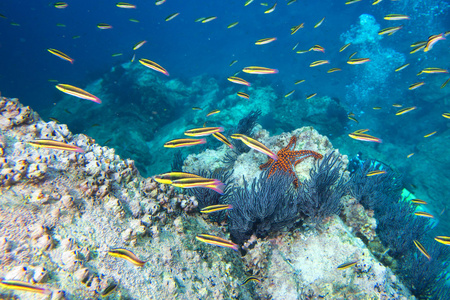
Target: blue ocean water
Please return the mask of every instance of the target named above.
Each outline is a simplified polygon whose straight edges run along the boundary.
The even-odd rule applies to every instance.
[[[245,1],[192,1],[168,0],[160,6],[149,0],[135,0],[136,9],[118,8],[115,1],[68,1],[65,9],[56,9],[53,2],[17,0],[0,2],[0,56],[0,90],[3,96],[16,97],[46,117],[55,116],[48,113],[65,95],[56,89],[54,80],[83,88],[109,73],[114,68],[133,59],[147,58],[163,66],[170,74],[168,78],[158,73],[163,80],[177,79],[189,86],[197,76],[215,78],[222,93],[242,91],[225,79],[237,72],[239,77],[255,82],[255,88],[271,87],[276,94],[269,113],[261,117],[261,123],[274,134],[308,125],[320,129],[320,133],[329,137],[335,147],[351,157],[362,151],[364,157],[377,159],[400,171],[404,176],[405,186],[418,196],[432,202],[431,212],[439,216],[442,234],[450,227],[447,206],[449,180],[446,155],[449,123],[442,115],[449,111],[450,84],[443,87],[449,73],[416,75],[425,68],[449,68],[450,12],[448,1],[438,0],[410,1],[382,1],[378,4],[365,0],[346,5],[344,0],[313,1],[299,0],[288,5],[288,1],[255,1],[244,7]],[[338,116],[340,130],[333,131],[333,125],[319,119],[302,117],[298,103],[304,103],[306,96],[316,92],[318,97],[329,96],[344,113],[330,109],[321,117],[325,119]],[[141,173],[150,176],[169,169],[169,164],[158,165],[159,156],[151,146],[143,154],[137,153],[125,142],[114,141],[109,145],[117,147],[117,152],[153,167]],[[75,132],[85,132],[101,142],[109,140],[114,130],[96,131],[90,127],[94,124],[104,124],[109,121],[104,116],[76,123],[77,115],[67,120],[57,115],[62,123],[68,123]],[[132,102],[135,106],[135,113],[146,122],[151,117],[142,113],[144,105],[135,103],[133,97],[140,92],[132,81],[128,85],[119,84],[120,103],[109,103],[109,111]],[[355,141],[348,137],[349,132],[365,128],[383,140],[382,144]],[[431,50],[411,53],[411,45],[442,33],[447,39],[438,41]],[[156,128],[175,121],[197,102],[183,104],[158,121]],[[279,69],[278,74],[264,75],[245,74],[241,70],[247,66],[260,66]],[[58,49],[74,59],[73,65],[49,53],[48,48]],[[347,65],[349,55],[357,51],[355,58],[367,57],[372,61],[359,65]],[[406,14],[409,20],[395,21],[384,20],[386,14]],[[393,26],[404,26],[392,35],[379,35],[378,31]],[[257,40],[276,36],[277,41],[264,45],[254,45]],[[123,131],[134,130],[132,119],[121,124]],[[412,111],[396,117],[396,111],[408,107],[417,107]],[[258,110],[260,99],[251,99],[247,105]],[[309,67],[316,60],[329,60],[325,66]],[[144,148],[155,143],[153,135],[146,138],[147,145],[133,145]],[[218,17],[207,23],[195,22],[199,17]],[[113,29],[102,30],[96,27],[98,23],[109,23]],[[426,85],[410,91],[410,85],[422,81]],[[148,42],[134,52],[133,45],[143,40]],[[304,27],[291,35],[291,28],[302,23]],[[320,45],[325,51],[308,51],[315,45]],[[354,113],[358,123],[346,118],[349,113]],[[174,13],[181,13],[169,22],[164,19]],[[404,64],[411,64],[400,72],[394,70]],[[343,70],[327,74],[330,68],[339,68]],[[234,28],[226,28],[232,22],[240,22]],[[273,13],[264,12],[277,3]],[[341,47],[350,42],[351,46],[340,52]],[[245,116],[239,111],[235,111],[236,118]],[[293,96],[284,96],[295,88]],[[437,135],[424,138],[435,130]],[[306,82],[296,85],[296,81],[302,79]],[[323,24],[314,28],[323,17]],[[174,152],[166,151],[170,159]],[[305,53],[296,53],[301,50],[309,50]],[[219,109],[234,110],[223,106]],[[233,60],[239,61],[230,66]]]

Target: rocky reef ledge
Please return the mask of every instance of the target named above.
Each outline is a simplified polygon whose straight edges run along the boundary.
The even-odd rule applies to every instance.
[[[410,294],[389,270],[375,259],[355,233],[361,233],[369,240],[373,237],[376,222],[349,195],[343,198],[345,218],[331,216],[315,226],[306,222],[291,231],[274,233],[263,239],[253,237],[244,245],[246,254],[201,243],[194,238],[197,234],[206,233],[230,239],[226,226],[214,224],[198,213],[196,197],[184,195],[170,186],[157,183],[151,178],[141,177],[132,160],[122,159],[110,148],[101,146],[86,135],[73,135],[65,125],[44,121],[28,107],[23,107],[18,100],[2,97],[0,101],[0,279],[5,280],[20,280],[46,289],[49,293],[41,294],[0,288],[0,299],[96,299],[106,295],[110,299],[408,299]],[[332,144],[310,127],[296,130],[312,148],[322,153],[332,150]],[[34,147],[27,142],[43,138],[66,142],[82,148],[85,152],[80,153]],[[248,176],[250,169],[243,169],[242,163],[253,161],[253,167],[265,158],[252,150],[233,162],[236,174]],[[131,251],[140,259],[146,262],[143,266],[136,266],[125,260],[107,254],[112,248],[124,248]],[[269,146],[281,148],[292,133],[270,138],[261,128],[258,138]],[[251,274],[261,279],[260,283],[241,284]],[[356,266],[342,270],[336,266],[356,260]],[[202,154],[218,158],[222,148],[214,153]],[[186,159],[187,168],[194,157]],[[312,166],[312,160],[300,167]]]

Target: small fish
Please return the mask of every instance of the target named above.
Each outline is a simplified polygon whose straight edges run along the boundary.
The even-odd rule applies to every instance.
[[[111,139],[106,140],[103,144],[105,146],[108,144],[113,140]]]
[[[345,49],[351,45],[351,43],[348,43],[346,44],[340,48],[339,52],[341,52],[345,50]]]
[[[253,2],[255,0],[247,0],[244,6],[247,6]]]
[[[321,66],[319,65],[328,64],[331,63],[327,60],[320,60],[312,62],[309,66],[312,67]]]
[[[230,24],[226,27],[229,29],[235,27],[237,25],[238,25],[239,22],[234,22]]]
[[[362,1],[360,0],[347,0],[349,1],[345,2],[345,5],[353,4],[354,3]]]
[[[199,139],[186,138],[182,139],[177,139],[169,141],[164,144],[164,147],[168,148],[172,148],[185,147],[197,145],[206,143],[206,139]]]
[[[327,73],[331,73],[339,71],[343,71],[339,68],[332,68],[328,70]]]
[[[162,184],[171,184],[175,180],[187,178],[202,178],[202,177],[198,175],[185,172],[169,172],[158,175],[155,175],[154,178],[155,181]]]
[[[204,19],[200,22],[205,23],[209,22],[216,19],[218,18],[215,16],[212,16],[204,18]]]
[[[0,13],[0,18],[7,19],[7,17],[5,15],[1,14]]]
[[[445,118],[450,119],[450,113],[444,113],[441,115]]]
[[[410,47],[425,46],[426,46],[427,42],[428,41],[418,41],[420,42],[416,42],[410,45]]]
[[[295,92],[295,89],[291,91],[284,95],[285,98],[289,97],[291,95]]]
[[[349,138],[350,137],[354,139],[362,141],[373,142],[382,143],[382,140],[378,138],[364,133],[368,131],[368,129],[361,129],[349,134]]]
[[[47,51],[56,56],[64,60],[69,61],[72,65],[74,61],[74,59],[70,57],[66,54],[56,49],[48,48]]]
[[[367,177],[375,176],[377,175],[386,174],[386,171],[384,170],[374,170],[376,171],[372,171],[366,174]]]
[[[69,151],[83,153],[85,152],[82,148],[72,145],[67,144],[63,142],[56,141],[48,139],[34,139],[36,140],[29,141],[28,144],[29,144],[36,147],[43,148],[53,149]]]
[[[313,51],[325,53],[325,49],[321,46],[319,45],[315,45],[308,50],[310,51],[312,50]]]
[[[8,280],[0,279],[0,288],[8,289],[12,290],[21,291],[50,295],[52,294],[52,291],[48,289],[39,287],[29,283],[17,280]]]
[[[66,25],[61,23],[57,23],[56,26],[59,27],[66,27]]]
[[[278,158],[276,154],[272,152],[272,151],[263,144],[256,140],[242,134],[234,134],[230,136],[232,137],[230,138],[237,139],[238,139],[245,143],[246,145],[255,150],[267,155],[276,161]]]
[[[397,107],[398,108],[402,107],[402,104],[398,104],[396,103],[391,105],[394,107]]]
[[[64,109],[65,112],[69,114],[71,114],[73,113],[68,110],[68,109]]]
[[[293,50],[295,50],[299,44],[299,43],[298,41],[292,49]]]
[[[115,53],[110,56],[114,57],[118,57],[123,55],[123,53]]]
[[[155,3],[155,5],[161,5],[167,1],[165,0],[156,0]]]
[[[414,214],[417,216],[429,218],[433,218],[435,217],[431,214],[426,212],[415,212]]]
[[[72,39],[77,39],[81,37],[82,36],[77,35],[75,36],[73,36]]]
[[[350,60],[351,58],[357,54],[357,52],[353,52],[349,57],[348,59]]]
[[[192,107],[192,110],[202,110],[202,108],[198,107]]]
[[[215,179],[211,179],[200,177],[198,178],[185,178],[172,181],[172,185],[176,187],[185,188],[207,188],[213,190],[222,195],[223,195],[223,191],[225,187],[225,183],[224,185],[220,180]]]
[[[243,92],[237,92],[237,95],[240,97],[247,99],[249,99],[249,95]]]
[[[419,51],[420,50],[424,49],[426,46],[427,45],[422,45],[418,46],[410,51],[410,54],[412,54]]]
[[[48,82],[56,83],[59,82],[58,80],[54,79],[48,79]]]
[[[245,67],[242,71],[246,73],[255,74],[274,74],[278,73],[278,70],[276,69],[262,67],[254,66],[248,66],[250,67]]]
[[[162,73],[166,75],[167,76],[169,76],[169,73],[161,66],[154,62],[147,59],[139,59],[139,62],[143,65],[149,68]]]
[[[117,249],[112,249],[108,251],[108,254],[111,256],[121,258],[126,260],[130,262],[136,266],[143,267],[146,262],[139,259],[134,253],[129,250],[121,248],[115,248]]]
[[[96,103],[102,103],[102,101],[97,97],[77,87],[67,84],[59,84],[55,86],[58,90],[59,90],[67,94],[83,99],[95,102]]]
[[[214,137],[223,143],[228,146],[232,149],[235,147],[231,144],[231,143],[223,134],[219,132],[216,132],[212,134]]]
[[[432,136],[437,133],[437,131],[433,131],[435,132],[432,132],[424,136],[424,138],[427,138]]]
[[[202,18],[198,18],[193,22],[201,22],[206,18],[204,17],[200,17]]]
[[[298,0],[291,0],[287,2],[287,5],[290,5],[296,2]]]
[[[448,70],[440,68],[426,68],[424,69],[417,74],[417,75],[421,75],[423,73],[432,74],[449,73]]]
[[[410,63],[406,63],[408,64],[405,64],[395,69],[395,73],[396,72],[400,71],[404,69],[410,65]]]
[[[110,24],[104,23],[98,23],[97,26],[99,29],[111,29],[113,28]]]
[[[307,53],[311,50],[300,50],[296,52],[298,54],[302,54]]]
[[[426,82],[421,81],[423,82],[418,82],[410,85],[408,89],[411,90],[417,89],[418,88],[426,84],[424,83]]]
[[[116,289],[118,285],[115,283],[111,283],[110,285],[101,292],[101,296],[103,297],[107,297],[108,296]]]
[[[389,14],[383,17],[385,18],[383,19],[388,20],[406,20],[410,19],[410,17],[406,15],[400,14]]]
[[[50,120],[53,121],[58,124],[59,123],[61,122],[57,119],[52,117],[49,117]]]
[[[412,199],[411,202],[415,204],[423,205],[427,205],[428,203],[426,201],[419,199]]]
[[[143,40],[137,43],[133,46],[133,50],[136,50],[140,48],[146,43],[148,42],[145,40]]]
[[[294,83],[295,84],[297,85],[298,84],[305,82],[305,80],[303,79],[301,80],[299,80]]]
[[[355,65],[356,64],[362,64],[370,61],[370,59],[368,58],[358,58],[354,59],[350,59],[346,62],[349,64]]]
[[[379,35],[384,35],[386,34],[391,35],[398,31],[398,30],[402,29],[403,26],[394,26],[396,27],[391,27],[385,28],[379,31],[378,34]]]
[[[350,262],[347,263],[344,263],[338,266],[337,269],[340,270],[348,269],[349,268],[356,265],[358,262],[358,260]]]
[[[450,237],[444,236],[436,236],[435,239],[436,241],[445,245],[450,245]]]
[[[231,76],[226,79],[234,83],[248,86],[251,86],[251,84],[245,80],[241,78],[233,76]]]
[[[423,246],[419,241],[415,240],[413,240],[413,241],[415,245],[422,254],[430,260],[431,260],[431,257]]]
[[[375,0],[372,4],[372,5],[376,5],[380,3],[382,0]]]
[[[238,251],[238,245],[233,243],[233,242],[227,240],[219,237],[207,234],[200,234],[196,236],[197,240],[211,245],[215,245],[217,246],[230,248],[236,250],[234,251]]]
[[[291,28],[291,35],[295,34],[299,29],[304,28],[304,23],[302,23],[298,25]],[[294,48],[293,51],[295,48],[294,46]]]
[[[319,22],[314,25],[314,28],[316,28],[320,26],[323,22],[325,19],[325,17],[323,17]]]
[[[231,66],[238,62],[238,60],[233,60],[230,64],[229,66]]]
[[[132,57],[131,62],[134,62],[135,60],[136,54],[134,53]]]
[[[404,108],[396,112],[396,115],[402,115],[416,109],[418,107],[414,106],[412,107],[410,107]]]
[[[414,154],[415,153],[411,153],[407,155],[407,158],[409,158],[413,156]]]
[[[255,282],[260,283],[261,281],[260,279],[255,276],[250,276],[246,278],[241,284],[241,286],[243,286],[250,282]]]
[[[313,93],[311,94],[306,96],[306,100],[308,100],[316,96],[317,94],[318,93]]]
[[[373,107],[374,110],[380,110],[382,108],[380,107]]]
[[[137,6],[129,3],[123,2],[118,2],[116,5],[117,7],[122,8],[131,9],[135,9],[136,7]]]
[[[221,127],[200,127],[202,128],[198,128],[190,129],[184,132],[185,135],[190,136],[205,136],[210,135],[216,132],[223,132],[225,128]]]
[[[443,88],[450,82],[450,78],[448,78],[441,86],[440,88],[442,89]]]
[[[430,51],[437,42],[441,40],[445,40],[444,34],[442,33],[443,34],[433,35],[428,38],[428,40],[426,46],[424,48],[424,52],[426,52]]]
[[[206,117],[208,117],[212,115],[220,113],[220,110],[213,110],[207,114]]]
[[[263,13],[267,14],[272,13],[275,9],[277,5],[277,3],[276,3],[270,8],[268,9]]]
[[[272,37],[270,38],[266,38],[258,40],[255,43],[255,45],[264,45],[272,42],[277,40],[277,38],[276,37]]]
[[[199,211],[202,213],[203,213],[207,214],[219,211],[232,209],[233,207],[232,205],[228,204],[219,204],[217,205],[213,205],[205,207]]]
[[[64,2],[56,2],[55,4],[54,2],[54,7],[59,9],[63,9],[69,6],[68,5],[68,4]]]
[[[189,178],[184,178],[172,180],[172,185],[176,187],[185,188],[191,188],[215,185],[221,182],[220,181],[216,179],[205,178],[201,177],[191,177]]]
[[[348,118],[349,119],[359,124],[359,123],[355,117],[349,115]]]
[[[181,13],[176,12],[178,13],[174,13],[165,18],[165,21],[169,21],[173,19]]]
[[[140,21],[136,19],[132,18],[129,19],[130,22],[139,23]]]

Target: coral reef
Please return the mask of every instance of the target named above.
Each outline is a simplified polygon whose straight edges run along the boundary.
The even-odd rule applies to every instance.
[[[23,176],[14,181],[3,178],[0,197],[0,272],[2,278],[26,281],[44,287],[52,292],[51,299],[95,299],[113,289],[109,297],[115,299],[193,298],[206,299],[254,299],[265,298],[294,299],[327,295],[333,299],[355,295],[356,299],[373,297],[399,299],[410,295],[387,268],[377,262],[364,245],[338,217],[328,215],[339,211],[342,200],[346,200],[345,218],[359,224],[363,219],[359,210],[351,211],[349,198],[343,196],[347,158],[334,150],[328,139],[309,127],[271,137],[257,125],[253,136],[272,149],[282,149],[294,134],[298,138],[297,149],[307,149],[328,155],[314,167],[314,160],[310,157],[293,169],[304,186],[298,188],[305,192],[318,191],[319,204],[332,203],[328,208],[309,214],[312,218],[305,219],[290,174],[276,173],[269,177],[257,167],[267,159],[261,153],[251,150],[238,156],[232,166],[234,173],[226,171],[221,160],[230,148],[224,146],[190,156],[184,161],[183,170],[223,180],[228,186],[223,196],[203,193],[206,189],[191,190],[194,196],[182,195],[173,187],[140,176],[132,160],[123,160],[110,148],[101,146],[85,135],[73,135],[65,125],[42,121],[31,109],[28,115],[34,118],[1,131],[2,170],[17,168]],[[214,202],[233,204],[233,209],[228,212],[228,228],[233,237],[242,241],[242,253],[201,243],[194,237],[205,233],[229,239],[226,225],[210,222],[197,213],[197,208]],[[80,153],[34,147],[26,143],[37,138],[48,138],[79,146],[86,152]],[[107,253],[114,248],[126,248],[146,263],[142,266],[137,266]],[[1,297],[23,299],[41,299],[26,292],[3,291]],[[350,260],[358,260],[356,267],[340,271],[337,266]],[[262,279],[260,283],[240,284],[250,274]],[[18,111],[22,106],[15,100],[1,98],[6,107],[16,104]],[[322,218],[318,227],[314,219]]]

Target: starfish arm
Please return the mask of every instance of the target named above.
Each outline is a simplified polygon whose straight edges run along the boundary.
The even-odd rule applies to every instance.
[[[267,162],[263,164],[262,163],[259,167],[261,171],[262,170],[266,168],[271,165],[274,160],[271,158],[269,158]]]

